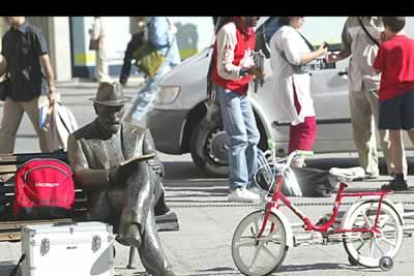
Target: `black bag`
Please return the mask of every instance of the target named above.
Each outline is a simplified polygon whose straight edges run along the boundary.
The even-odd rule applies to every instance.
[[[6,78],[1,82],[0,83],[0,100],[4,102],[8,94],[10,87],[10,79]]]
[[[285,173],[284,180],[282,184],[282,193],[287,196],[296,196],[293,191],[290,190],[285,181],[296,181],[301,191],[302,196],[307,197],[330,197],[333,189],[334,188],[330,181],[330,174],[328,171],[312,168],[299,168],[296,167],[292,168],[288,168]],[[260,169],[255,173],[255,180],[256,184],[266,191],[270,189],[274,190],[277,186],[268,187],[272,181],[273,177],[278,174],[277,167],[267,165],[266,158],[263,153],[259,149],[258,156],[258,164]],[[293,182],[291,186],[296,186]]]
[[[329,179],[330,174],[327,171],[313,168],[305,168],[293,167],[292,170],[295,175],[302,192],[302,195],[306,197],[330,197],[333,189],[334,188],[330,182]],[[289,191],[284,184],[282,187],[282,191],[286,196],[291,195],[290,191]]]

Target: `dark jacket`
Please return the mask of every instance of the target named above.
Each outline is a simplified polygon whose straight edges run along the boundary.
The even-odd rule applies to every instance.
[[[82,184],[86,188],[108,188],[111,184],[109,178],[109,171],[111,167],[110,160],[119,152],[103,152],[102,149],[104,149],[108,141],[103,139],[99,134],[97,122],[95,121],[79,129],[70,135],[68,139],[68,148],[67,153],[68,159],[75,176]],[[120,131],[122,154],[125,160],[142,155],[156,152],[152,136],[148,129],[122,122]],[[164,176],[164,171],[163,166],[157,156],[149,161],[150,165],[160,176]]]

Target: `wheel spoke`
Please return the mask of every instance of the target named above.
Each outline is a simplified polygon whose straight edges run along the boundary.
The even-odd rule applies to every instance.
[[[365,245],[365,241],[361,238],[360,240],[361,244],[357,247],[359,248],[356,248],[356,250],[359,254],[360,253],[360,249]]]
[[[276,244],[280,244],[278,245],[282,244],[282,243],[280,238],[268,237],[262,237],[264,238],[260,238],[256,240],[261,242],[265,242],[269,243],[270,242]]]
[[[250,233],[252,236],[256,236],[255,232],[254,231],[253,227],[248,228],[250,229]]]
[[[364,211],[365,210],[361,210],[361,213],[365,221],[370,228],[372,228],[372,226],[371,222],[367,216],[366,215]]]
[[[271,242],[276,242],[281,243],[281,235],[277,235],[279,236],[275,236],[269,237],[268,241]]]
[[[256,250],[252,259],[252,261],[249,267],[250,271],[251,270],[258,257],[259,253],[259,252],[261,248],[259,245],[257,248],[256,246]]]
[[[271,259],[276,259],[277,257],[269,250],[270,249],[264,246],[265,245],[260,245],[260,246],[263,250],[265,252],[273,258]]]
[[[390,245],[394,248],[396,247],[396,243],[391,241],[391,240],[388,239],[384,237],[382,237],[381,241],[382,241]]]
[[[391,217],[389,215],[385,215],[387,216],[382,220],[380,220],[380,224],[384,226],[390,223],[387,223]]]
[[[376,238],[374,238],[374,240],[375,244],[381,253],[382,256],[385,255],[384,251],[383,251],[378,242]]]
[[[259,222],[257,221],[256,220],[254,224],[255,230],[255,237],[256,235],[256,238],[259,233]]]
[[[252,247],[256,246],[256,242],[253,240],[254,241],[250,241],[240,242],[235,245],[239,248],[242,247]]]
[[[371,258],[373,258],[374,252],[374,239],[376,238],[372,237],[370,241],[370,246],[369,244],[370,251],[369,253]]]
[[[256,238],[254,234],[250,235],[252,236],[248,235],[250,236],[241,236],[240,239],[250,239],[254,240]]]

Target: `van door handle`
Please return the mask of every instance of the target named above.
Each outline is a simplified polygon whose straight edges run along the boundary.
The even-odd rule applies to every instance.
[[[337,73],[339,74],[337,75],[341,76],[348,75],[348,72],[346,71],[341,71]]]

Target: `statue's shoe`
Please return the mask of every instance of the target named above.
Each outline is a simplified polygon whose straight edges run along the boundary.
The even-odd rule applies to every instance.
[[[174,211],[171,210],[166,213],[155,217],[156,221],[156,226],[158,231],[178,231],[179,229],[178,217]]]
[[[115,238],[116,241],[122,245],[126,246],[130,246],[130,244],[126,241],[123,239],[121,235],[117,235]]]
[[[162,276],[177,276],[174,272],[170,271],[166,271],[168,272],[165,272],[159,275]]]
[[[123,242],[119,242],[123,244],[126,243],[131,246],[138,248],[141,246],[142,242],[142,241],[138,225],[136,223],[132,223],[128,225],[125,230],[123,235],[118,238]]]

